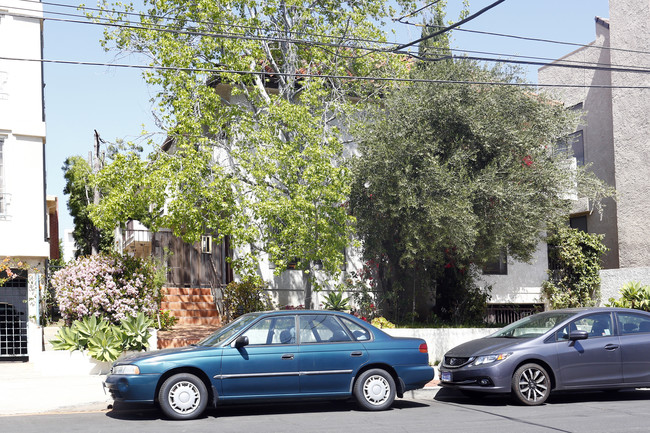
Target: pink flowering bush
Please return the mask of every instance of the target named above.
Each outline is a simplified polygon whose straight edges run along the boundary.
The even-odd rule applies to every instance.
[[[116,324],[125,319],[137,316],[140,311],[149,317],[154,317],[157,312],[160,299],[160,290],[162,283],[156,277],[156,269],[152,262],[125,255],[107,255],[102,254],[79,258],[54,274],[52,281],[62,317],[68,325],[74,321],[89,316],[94,316],[104,318]]]

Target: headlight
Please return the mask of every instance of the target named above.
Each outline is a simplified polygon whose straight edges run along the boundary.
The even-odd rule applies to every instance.
[[[501,361],[509,357],[513,353],[502,353],[498,354],[494,354],[482,356],[478,356],[474,362],[473,361],[473,365],[477,365],[475,366]]]
[[[112,368],[112,374],[123,375],[139,375],[140,373],[139,367],[135,365],[117,365]]]

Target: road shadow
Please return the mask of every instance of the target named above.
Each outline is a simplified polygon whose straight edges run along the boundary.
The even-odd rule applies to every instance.
[[[356,412],[362,411],[355,402],[350,400],[320,401],[314,401],[261,403],[239,404],[223,404],[215,408],[208,408],[200,418],[214,418],[262,416],[297,413],[303,414]],[[128,421],[157,420],[168,420],[157,406],[152,405],[115,402],[112,408],[106,413],[106,417]],[[425,403],[409,400],[397,399],[387,411],[426,407]]]
[[[585,391],[572,391],[552,392],[545,404],[549,405],[564,404],[571,404],[589,402],[627,401],[650,400],[650,389],[642,389],[601,390]],[[457,390],[445,388],[439,390],[434,398],[435,401],[473,406],[487,407],[504,406],[522,406],[514,401],[509,394],[488,394],[478,397],[470,397],[463,394]]]

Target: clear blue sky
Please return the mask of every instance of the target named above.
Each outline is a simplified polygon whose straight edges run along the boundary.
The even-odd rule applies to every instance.
[[[151,92],[144,83],[139,70],[96,66],[69,65],[45,63],[44,70],[47,135],[46,157],[47,171],[47,194],[59,196],[60,231],[73,227],[72,219],[67,212],[67,197],[62,194],[65,183],[61,168],[67,156],[78,155],[87,156],[93,146],[95,129],[105,141],[113,142],[119,138],[130,141],[137,140],[143,128],[150,132],[160,132],[155,126],[150,102]],[[467,24],[462,28],[550,40],[587,44],[595,39],[595,16],[609,18],[608,0],[507,0],[499,5]],[[90,62],[142,64],[136,59],[115,59],[115,53],[105,53],[99,43],[102,31],[100,26],[46,20],[44,26],[44,59]],[[452,46],[458,50],[469,50],[499,53],[504,58],[515,55],[556,59],[574,50],[578,47],[454,31]],[[418,27],[396,25],[396,42],[405,43],[416,39],[421,35]],[[453,21],[458,15],[462,0],[448,0],[448,19]],[[470,14],[490,5],[495,0],[470,0]],[[75,9],[67,9],[49,5],[44,1],[45,11],[76,13]],[[526,76],[529,81],[536,82],[538,66],[526,68]],[[57,0],[58,4],[78,5],[74,0]],[[165,137],[159,133],[159,142]],[[421,5],[431,3],[425,0]]]

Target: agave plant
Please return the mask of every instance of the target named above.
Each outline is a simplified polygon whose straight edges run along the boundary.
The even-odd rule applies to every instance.
[[[345,310],[349,307],[348,303],[350,298],[344,296],[343,290],[339,289],[338,291],[332,292],[325,296],[323,307],[328,310],[341,311]]]
[[[93,358],[105,362],[113,362],[120,356],[123,350],[123,343],[119,335],[119,330],[116,334],[116,328],[111,328],[97,333],[88,340],[88,354]]]
[[[79,333],[72,327],[63,327],[59,329],[59,330],[55,338],[49,341],[55,350],[70,350],[68,351],[80,350],[84,348],[84,346],[80,344],[79,337]]]
[[[137,316],[127,318],[121,321],[120,326],[121,335],[123,343],[124,350],[131,350],[138,351],[145,350],[148,346],[148,341],[151,336],[149,329],[153,327],[154,322],[151,318],[147,317],[144,313],[140,312]]]

